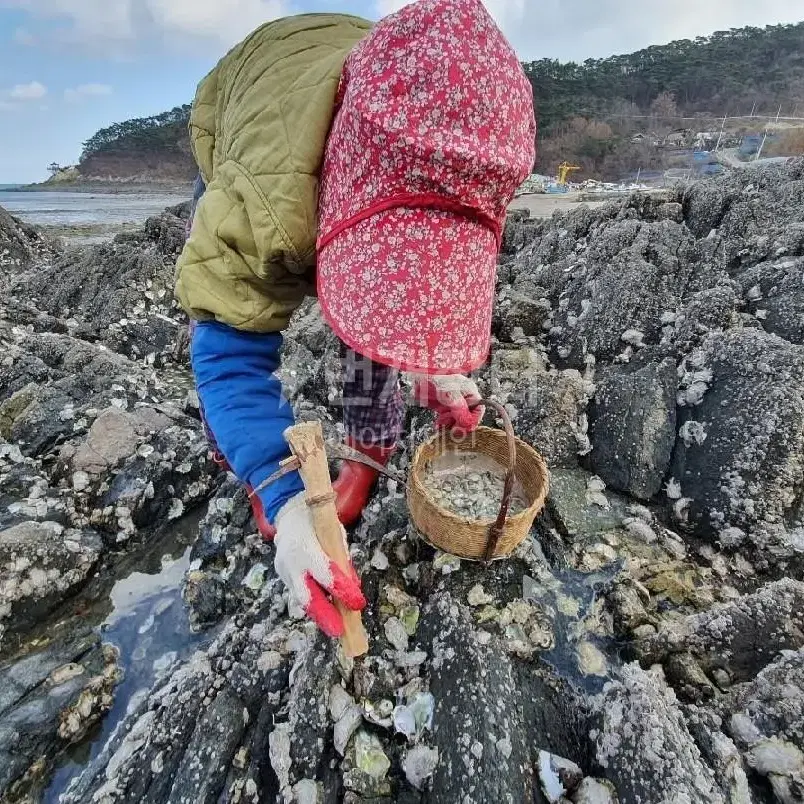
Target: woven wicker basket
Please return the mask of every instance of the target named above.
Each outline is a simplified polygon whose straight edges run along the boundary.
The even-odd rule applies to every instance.
[[[516,438],[504,408],[493,401],[484,400],[483,404],[495,406],[506,424],[506,432],[481,426],[468,437],[454,440],[447,432],[438,433],[418,448],[414,457],[408,480],[408,504],[414,524],[431,545],[445,552],[467,559],[487,561],[506,557],[525,540],[535,519],[544,507],[549,485],[547,465],[539,453],[528,444]],[[501,512],[496,522],[467,519],[459,516],[442,507],[431,498],[422,480],[429,463],[447,452],[469,452],[487,456],[509,470],[506,485],[508,492],[501,503]],[[526,510],[507,517],[508,498],[515,479],[519,481],[530,504]]]

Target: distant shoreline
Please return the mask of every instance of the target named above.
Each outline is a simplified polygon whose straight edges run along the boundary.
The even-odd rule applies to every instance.
[[[192,198],[192,183],[156,182],[127,183],[110,181],[108,182],[85,182],[45,183],[21,185],[4,188],[2,192],[16,193],[47,192],[55,192],[120,195],[135,194],[148,194],[185,195]]]

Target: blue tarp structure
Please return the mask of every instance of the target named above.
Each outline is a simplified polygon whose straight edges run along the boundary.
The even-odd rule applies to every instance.
[[[759,134],[753,134],[751,135],[746,135],[743,139],[739,149],[740,155],[744,157],[754,155],[758,152],[763,140],[763,135]]]
[[[739,151],[740,156],[744,158],[754,156],[758,153],[764,139],[766,148],[770,145],[778,140],[779,134],[768,134],[766,138],[764,134],[751,134],[744,137],[740,146]]]
[[[714,151],[686,149],[688,150],[678,150],[672,153],[676,160],[685,162],[686,167],[694,176],[709,176],[716,175],[723,172],[723,168],[717,159],[717,155]]]

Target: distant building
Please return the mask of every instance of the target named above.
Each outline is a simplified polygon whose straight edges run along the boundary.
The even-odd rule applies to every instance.
[[[664,142],[664,146],[677,147],[685,145],[690,135],[690,131],[686,129],[680,129],[669,133],[665,138]]]
[[[699,132],[695,134],[694,146],[696,150],[702,151],[706,150],[707,151],[712,149],[716,146],[718,138],[718,134],[710,132]]]

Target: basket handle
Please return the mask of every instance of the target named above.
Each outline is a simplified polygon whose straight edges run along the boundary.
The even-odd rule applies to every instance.
[[[502,420],[508,443],[509,451],[509,463],[505,481],[499,514],[495,522],[490,526],[488,539],[484,556],[484,561],[489,562],[493,556],[503,534],[514,489],[517,454],[516,438],[510,417],[504,405],[494,399],[483,399],[471,406],[470,410],[482,406],[492,407]]]

